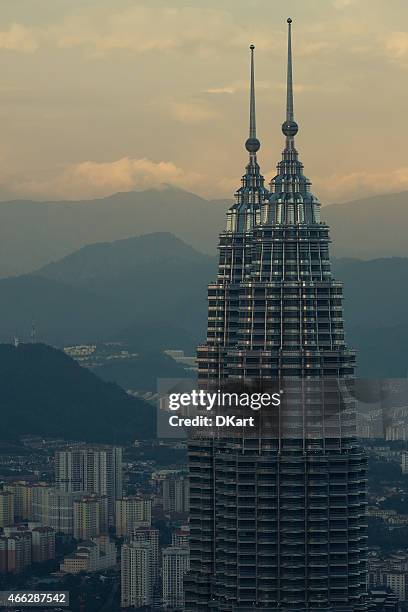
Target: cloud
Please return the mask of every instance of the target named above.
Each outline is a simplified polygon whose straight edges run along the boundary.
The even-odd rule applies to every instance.
[[[51,28],[56,45],[62,48],[82,47],[94,56],[102,56],[114,51],[127,51],[139,54],[153,52],[195,52],[205,57],[217,55],[223,50],[234,50],[238,48],[246,48],[253,39],[259,51],[271,51],[281,54],[286,38],[286,29],[283,21],[275,31],[271,30],[269,25],[258,22],[253,26],[246,22],[238,22],[236,13],[224,9],[194,6],[175,7],[157,6],[147,3],[129,7],[123,10],[101,10],[76,12]],[[317,55],[333,45],[325,35],[325,41],[311,41],[308,36],[297,44],[299,55]]]
[[[103,197],[116,192],[162,187],[166,184],[186,189],[199,189],[205,182],[204,177],[194,172],[186,172],[172,162],[168,161],[155,162],[144,158],[137,159],[125,157],[118,160],[107,162],[86,161],[76,164],[70,165],[52,177],[43,179],[36,176],[30,177],[17,177],[3,176],[3,191],[18,197],[23,197],[53,199],[75,199],[99,197]]]
[[[104,197],[117,192],[155,188],[159,189],[169,185],[194,192],[205,197],[226,197],[232,199],[233,195],[240,183],[239,176],[211,175],[211,179],[205,174],[185,170],[169,160],[156,162],[145,158],[125,157],[109,162],[85,161],[68,166],[46,178],[36,175],[13,174],[4,170],[0,173],[0,194],[2,199],[25,198],[56,200],[63,199],[71,200]],[[343,202],[384,193],[390,193],[408,190],[408,165],[392,170],[367,172],[363,171],[313,178],[312,190],[320,199],[323,205],[335,202]],[[266,185],[275,174],[274,169],[263,173]]]
[[[323,203],[338,202],[366,197],[383,193],[390,193],[408,190],[408,166],[404,166],[393,170],[373,172],[360,171],[341,175],[337,174],[326,177],[313,180],[314,187],[313,191],[319,196]]]
[[[218,112],[200,99],[195,101],[171,101],[165,106],[175,120],[181,123],[190,124],[196,124],[208,121],[218,116]]]
[[[204,93],[209,94],[232,94],[236,93],[236,88],[235,88],[231,86],[223,86],[225,87],[212,88],[206,89]]]
[[[67,17],[65,21],[54,28],[55,37],[60,47],[86,46],[99,55],[114,50],[125,50],[141,53],[153,51],[171,51],[183,49],[194,49],[209,50],[215,46],[235,46],[239,44],[247,44],[248,35],[244,27],[234,23],[230,13],[219,9],[192,7],[159,7],[138,5],[119,12],[97,12]]]
[[[385,43],[385,47],[388,54],[392,59],[397,60],[401,59],[406,59],[408,52],[408,32],[395,31],[395,32],[390,33]]]
[[[343,9],[356,3],[357,0],[332,0],[332,2],[333,6],[337,9]]]
[[[309,41],[305,42],[300,46],[299,53],[299,57],[319,56],[323,52],[328,51],[334,49],[338,47],[338,43],[332,40],[323,40],[321,41]]]
[[[334,87],[325,83],[321,85],[313,83],[295,83],[293,86],[293,90],[295,94],[300,94],[313,92],[317,92],[321,93],[323,92],[328,93],[341,91],[344,87],[337,84]],[[282,92],[286,92],[287,86],[286,81],[275,82],[273,86],[274,90]]]
[[[33,31],[18,23],[12,23],[8,29],[0,32],[0,49],[11,51],[18,51],[24,53],[33,53],[38,49],[39,45],[38,41]]]
[[[241,92],[249,93],[249,80],[237,80],[237,81],[216,87],[206,89],[203,93],[211,95],[228,94],[235,94]],[[275,84],[271,81],[267,81],[259,79],[256,80],[256,92],[265,91],[269,91],[275,88]],[[286,88],[286,81],[285,86]]]
[[[123,51],[140,54],[152,53],[193,52],[204,57],[217,56],[223,51],[247,48],[249,41],[254,41],[258,50],[272,52],[281,55],[287,34],[283,21],[276,30],[270,31],[270,25],[259,23],[253,25],[237,20],[237,14],[224,9],[194,6],[172,7],[137,4],[126,8],[118,8],[113,2],[110,8],[98,7],[77,8],[46,28],[29,28],[17,23],[11,24],[8,30],[0,33],[0,48],[16,50],[32,54],[41,44],[52,45],[62,49],[73,48],[82,48],[88,57],[102,57],[109,53]],[[297,40],[296,51],[299,56],[316,56],[337,46],[327,29],[318,30],[315,24],[310,31],[303,30],[304,35]],[[341,4],[352,0],[335,0]],[[317,33],[322,39],[316,38]]]

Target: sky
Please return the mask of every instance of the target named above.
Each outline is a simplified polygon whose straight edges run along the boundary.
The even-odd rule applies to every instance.
[[[118,191],[161,187],[170,184],[210,198],[231,197],[239,186],[247,158],[244,146],[248,129],[249,44],[256,44],[257,132],[262,145],[257,158],[267,182],[272,178],[284,144],[280,126],[284,118],[286,66],[286,17],[293,18],[295,116],[300,128],[296,143],[308,177],[323,205],[382,193],[408,190],[407,122],[408,66],[408,4],[407,0],[145,0],[1,0],[0,11],[0,199],[81,199],[105,196]]]

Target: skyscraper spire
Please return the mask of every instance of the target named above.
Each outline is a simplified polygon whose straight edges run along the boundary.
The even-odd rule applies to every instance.
[[[250,66],[250,106],[249,129],[249,137],[246,142],[245,146],[247,150],[250,154],[254,154],[258,151],[260,147],[260,143],[256,136],[256,119],[255,96],[255,89],[254,66],[254,51],[255,47],[252,43],[250,46],[251,55]]]
[[[264,186],[264,179],[260,172],[260,168],[257,159],[257,152],[260,148],[260,142],[256,135],[255,83],[254,64],[254,51],[255,47],[252,43],[250,46],[250,93],[249,116],[249,136],[245,143],[245,147],[249,154],[249,160],[246,166],[245,172],[241,181],[241,186],[235,193],[236,202],[229,210],[227,214],[227,231],[232,232],[249,232],[259,220],[261,206],[268,199],[269,195],[268,191]]]
[[[293,93],[292,70],[292,61],[291,38],[291,25],[292,21],[289,17],[287,21],[288,25],[288,55],[287,59],[288,63],[287,72],[287,109],[286,118],[288,122],[294,119],[293,108]]]
[[[318,200],[310,191],[310,183],[303,173],[303,166],[298,157],[298,153],[295,147],[295,136],[298,131],[298,126],[294,118],[293,87],[292,60],[292,18],[287,19],[288,29],[286,117],[282,127],[282,131],[286,138],[285,146],[282,154],[282,158],[277,167],[277,174],[270,183],[270,192],[269,205],[265,207],[262,218],[263,222],[283,224],[302,224],[320,222],[320,206]]]
[[[292,61],[291,29],[292,19],[288,17],[287,21],[288,25],[288,46],[287,69],[287,92],[286,115],[286,119],[282,126],[282,131],[287,138],[292,138],[298,133],[298,126],[294,119],[293,90]]]

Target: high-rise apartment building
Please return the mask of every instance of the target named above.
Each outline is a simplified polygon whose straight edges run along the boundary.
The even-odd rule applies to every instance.
[[[14,525],[14,496],[12,492],[5,490],[0,491],[0,527],[8,527]]]
[[[403,474],[408,474],[408,451],[402,451],[401,458],[401,470]]]
[[[23,481],[17,481],[4,486],[4,490],[11,492],[14,497],[14,509],[15,517],[23,521],[32,519],[32,494],[33,486],[31,483]]]
[[[179,547],[170,547],[163,550],[162,555],[163,600],[163,608],[173,610],[184,610],[184,575],[188,572],[190,563],[189,553],[188,549]]]
[[[0,573],[20,573],[30,566],[32,561],[32,544],[31,533],[28,531],[23,531],[21,532],[13,532],[6,536],[0,536]]]
[[[121,552],[121,607],[125,608],[129,607],[140,608],[151,605],[153,601],[153,596],[152,547],[150,542],[146,541],[136,541],[123,544]]]
[[[32,563],[39,563],[50,560],[55,558],[55,531],[49,527],[36,527],[31,530],[32,546]]]
[[[32,499],[32,510],[31,519],[43,525],[48,525],[48,518],[46,515],[48,505],[47,500],[47,496],[55,491],[55,488],[49,485],[43,484],[33,484],[31,495]]]
[[[408,590],[408,580],[407,573],[402,571],[390,571],[386,573],[386,586],[390,588],[392,592],[396,594],[400,602],[404,602],[407,600]]]
[[[83,498],[85,494],[84,492],[67,493],[56,489],[52,487],[38,487],[33,494],[33,510],[34,520],[44,526],[52,527],[56,532],[74,535],[74,502]]]
[[[3,528],[3,539],[0,548],[0,566],[3,567],[3,571],[19,572],[32,563],[40,563],[55,558],[55,531],[49,527],[38,526],[38,523],[30,523],[23,525]]]
[[[108,531],[108,502],[107,497],[101,497],[94,495],[88,495],[74,501],[73,506],[73,530],[74,538],[80,540],[89,540],[98,536]]]
[[[150,498],[139,496],[129,496],[116,501],[116,535],[119,537],[129,537],[132,533],[134,529],[142,524],[150,526],[151,524],[151,519],[152,503]]]
[[[189,510],[189,486],[187,474],[177,473],[174,474],[169,474],[162,482],[163,509],[167,513],[187,513]]]
[[[56,482],[59,489],[65,492],[85,491],[107,496],[109,517],[110,522],[114,524],[115,500],[122,498],[122,448],[111,446],[96,446],[84,445],[57,451],[55,455],[55,468]]]
[[[12,494],[14,501],[14,510],[15,520],[20,521],[41,521],[43,514],[43,499],[47,493],[55,491],[55,488],[44,482],[35,483],[23,481],[16,481],[4,485],[3,490]]]
[[[227,229],[220,234],[218,279],[208,289],[209,310],[207,340],[198,350],[198,372],[200,387],[239,392],[282,391],[280,405],[244,416],[255,416],[255,427],[198,432],[189,442],[190,498],[190,540],[191,570],[186,581],[186,610],[193,612],[249,610],[357,612],[365,609],[366,571],[366,458],[356,442],[353,401],[345,389],[353,380],[355,356],[343,339],[342,285],[333,278],[329,258],[329,228],[320,218],[320,201],[311,193],[309,180],[305,177],[294,141],[299,128],[294,118],[292,75],[291,23],[288,19],[287,109],[282,129],[285,139],[284,150],[269,190],[265,187],[256,156],[261,144],[256,136],[253,45],[251,51],[250,133],[245,145],[250,158],[233,206],[227,212]]]
[[[148,542],[151,547],[151,562],[152,584],[153,589],[156,586],[159,574],[159,531],[158,529],[146,526],[142,526],[135,528],[131,536],[131,542]]]

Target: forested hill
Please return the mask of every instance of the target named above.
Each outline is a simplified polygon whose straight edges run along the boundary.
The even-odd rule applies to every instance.
[[[25,434],[30,434],[96,442],[117,443],[144,438],[152,438],[155,434],[155,409],[144,401],[130,397],[119,386],[101,380],[91,372],[80,366],[63,352],[43,344],[21,344],[17,347],[10,344],[0,344],[0,439],[11,441]]]

